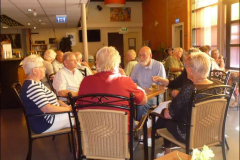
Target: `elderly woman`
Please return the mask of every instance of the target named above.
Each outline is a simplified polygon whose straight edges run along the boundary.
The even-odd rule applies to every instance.
[[[191,95],[194,88],[203,89],[213,85],[215,85],[215,83],[207,79],[209,73],[210,67],[210,61],[209,56],[204,53],[200,52],[196,52],[190,54],[187,58],[184,65],[186,69],[186,74],[187,78],[184,82],[180,82],[176,79],[172,81],[156,76],[153,77],[153,81],[159,82],[166,86],[171,86],[181,87],[180,91],[175,97],[168,105],[168,107],[162,110],[161,114],[163,114],[166,119],[173,119],[180,122],[186,123],[187,119],[188,107],[186,107],[189,103],[191,99]],[[167,122],[166,120],[159,118],[157,121],[157,128],[167,128],[170,133],[180,142],[184,143],[186,139],[186,126],[179,126],[175,124]],[[171,151],[170,146],[171,148],[171,143],[164,139],[165,155]],[[157,154],[158,157],[164,154]],[[161,107],[161,104],[158,106]]]
[[[113,47],[103,47],[98,51],[96,55],[97,72],[96,74],[85,77],[80,85],[79,92],[78,94],[81,95],[85,94],[104,93],[122,95],[122,96],[129,97],[130,93],[133,93],[135,96],[135,103],[139,105],[142,105],[146,103],[147,99],[145,94],[143,90],[138,87],[137,86],[131,79],[130,77],[124,76],[119,73],[119,65],[121,61],[121,58],[118,51]],[[97,109],[101,109],[100,107]]]
[[[54,73],[54,72],[53,68],[52,63],[55,59],[56,57],[56,52],[53,50],[49,49],[47,50],[46,50],[43,57],[44,57],[44,60],[43,65],[46,69],[46,76],[48,76]],[[50,86],[48,82],[46,77],[45,76],[42,80],[43,84],[49,88],[50,88]]]
[[[20,94],[23,103],[28,115],[36,114],[40,114],[54,112],[61,112],[70,111],[73,109],[61,101],[57,99],[56,95],[46,87],[41,81],[45,76],[45,68],[43,65],[43,60],[40,56],[36,55],[32,55],[27,57],[23,61],[23,67],[27,77],[23,84]],[[69,119],[67,113],[62,113],[64,114],[50,115],[35,117],[29,117],[31,127],[34,133],[44,133],[59,130],[66,127],[70,127]]]
[[[218,50],[216,49],[215,49],[211,51],[211,56],[215,61],[217,63],[221,70],[224,70],[225,68],[224,60],[222,55],[220,55]]]

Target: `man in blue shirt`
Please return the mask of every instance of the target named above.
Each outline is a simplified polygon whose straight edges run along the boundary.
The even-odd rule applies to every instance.
[[[165,78],[166,78],[165,68],[164,67],[162,63],[153,59],[152,58],[152,53],[150,48],[146,46],[145,46],[141,48],[138,55],[138,63],[134,68],[131,74],[131,77],[134,82],[138,84],[137,85],[143,88],[150,88],[152,83],[154,83],[152,80],[152,76],[159,76]],[[142,116],[143,115],[147,114],[149,108],[153,107],[152,106],[157,104],[157,98],[155,97],[150,99],[149,99],[146,104],[141,106],[137,106],[137,120],[139,121]],[[159,98],[159,102],[161,102],[163,98],[163,97],[162,93],[158,98]]]

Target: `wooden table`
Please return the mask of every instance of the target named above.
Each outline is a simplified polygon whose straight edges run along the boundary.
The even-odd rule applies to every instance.
[[[180,158],[184,160],[191,160],[191,156],[176,150],[162,157],[155,159],[156,160],[179,160],[178,156],[179,155]],[[178,155],[176,154],[178,153]]]
[[[160,86],[158,87],[160,88],[151,90],[148,88],[142,88],[145,90],[147,97],[147,99],[150,99],[159,95],[160,94],[164,93],[167,88],[168,87]]]

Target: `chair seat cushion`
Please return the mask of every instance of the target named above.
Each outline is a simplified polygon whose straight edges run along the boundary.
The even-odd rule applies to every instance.
[[[32,131],[31,132],[31,137],[34,138],[39,138],[49,136],[58,135],[67,133],[71,133],[71,128],[65,128],[57,131],[49,132],[45,133],[37,134]]]
[[[184,143],[181,143],[173,137],[171,133],[165,128],[161,129],[158,129],[157,132],[159,135],[165,139],[166,139],[183,148],[187,148],[186,147]]]

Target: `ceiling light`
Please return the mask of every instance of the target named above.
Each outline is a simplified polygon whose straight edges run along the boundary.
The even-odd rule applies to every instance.
[[[37,12],[34,10],[33,15],[36,16],[37,16]]]
[[[41,22],[41,19],[39,19],[39,22]]]
[[[3,26],[3,28],[9,28],[7,26]]]
[[[34,10],[32,9],[28,9],[29,12],[32,12]]]
[[[36,29],[36,27],[33,28]]]
[[[104,0],[106,8],[107,7],[122,7],[126,5],[126,0]]]
[[[30,25],[30,23],[27,24]]]

